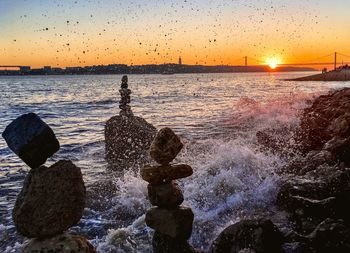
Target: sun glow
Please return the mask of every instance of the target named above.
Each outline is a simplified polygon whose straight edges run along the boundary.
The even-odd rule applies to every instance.
[[[266,61],[266,64],[272,69],[276,69],[281,62],[278,58],[272,57],[270,59],[269,57]]]

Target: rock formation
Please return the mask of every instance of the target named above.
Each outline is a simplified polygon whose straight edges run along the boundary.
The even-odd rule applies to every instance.
[[[122,171],[131,167],[144,164],[150,160],[149,154],[147,152],[154,137],[157,131],[155,127],[150,124],[142,118],[133,115],[130,105],[130,97],[131,91],[128,87],[128,81],[127,76],[123,76],[122,80],[121,89],[119,90],[121,97],[119,104],[120,111],[119,115],[111,118],[106,122],[105,129],[105,146],[106,158],[110,169],[118,171]]]
[[[282,234],[274,224],[270,220],[264,219],[256,219],[254,220],[244,220],[230,226],[223,230],[218,237],[213,243],[210,252],[213,253],[240,253],[244,252],[248,253],[252,252],[257,253],[280,253],[283,240]]]
[[[300,130],[298,134],[298,139],[301,145],[301,149],[306,153],[313,151],[327,150],[336,156],[341,161],[350,165],[350,88],[344,88],[344,89],[331,92],[327,95],[321,96],[314,100],[312,106],[304,110],[301,120],[300,126]]]
[[[28,253],[44,252],[42,253],[59,252],[96,253],[91,244],[83,237],[64,234],[65,231],[79,222],[82,216],[85,205],[86,197],[85,187],[80,168],[76,167],[71,161],[59,161],[49,167],[43,166],[43,163],[53,154],[58,150],[59,144],[51,128],[46,124],[35,114],[33,113],[21,116],[13,121],[6,129],[3,135],[10,148],[32,168],[29,172],[25,179],[23,187],[17,198],[12,215],[17,231],[22,235],[31,239],[24,244],[23,252]]]
[[[121,99],[119,103],[119,108],[121,109],[120,114],[120,116],[125,116],[129,117],[134,115],[133,114],[131,108],[129,104],[131,100],[130,95],[132,90],[128,89],[128,80],[127,76],[123,76],[122,79],[121,89],[119,89],[119,92],[121,96]]]
[[[150,156],[161,165],[153,166],[148,165],[142,168],[140,172],[143,179],[149,183],[148,188],[148,193],[151,204],[156,206],[147,211],[145,220],[147,225],[155,230],[153,241],[153,247],[154,253],[193,253],[197,252],[193,247],[189,245],[187,241],[190,237],[192,232],[192,226],[194,215],[191,209],[181,205],[184,199],[181,190],[174,180],[190,176],[193,172],[191,167],[187,165],[175,165],[169,164],[178,154],[183,146],[178,136],[169,128],[163,128],[157,134],[150,147]]]
[[[287,171],[283,171],[290,176],[285,176],[278,194],[276,203],[282,209],[288,212],[292,231],[286,239],[290,243],[299,242],[298,247],[288,252],[314,252],[318,253],[329,252],[345,253],[350,251],[350,208],[348,204],[350,199],[350,148],[350,88],[333,91],[326,95],[316,98],[310,107],[305,109],[301,118],[300,128],[295,136],[303,157],[297,156]]]

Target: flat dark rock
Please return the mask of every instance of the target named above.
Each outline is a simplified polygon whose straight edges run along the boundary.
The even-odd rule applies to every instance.
[[[56,138],[54,133],[51,128],[34,113],[30,113],[20,116],[8,125],[2,135],[10,149],[22,159],[26,164],[32,168],[37,168],[46,162],[46,160],[59,150],[60,146],[58,141]]]
[[[146,181],[152,184],[156,185],[168,182],[171,182],[172,180],[189,177],[193,174],[193,170],[190,165],[182,164],[178,164],[174,165],[165,165],[153,166],[147,165],[143,167],[140,171],[141,177]]]
[[[31,238],[44,238],[59,234],[78,223],[82,216],[85,205],[86,192],[80,168],[76,167],[71,161],[60,161],[49,167],[41,166],[30,171],[26,178],[22,189],[17,198],[13,211],[12,216],[18,232],[24,236]]]

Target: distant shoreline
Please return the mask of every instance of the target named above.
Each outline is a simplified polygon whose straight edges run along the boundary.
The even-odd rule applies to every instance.
[[[276,69],[272,69],[268,66],[235,66],[221,65],[213,66],[172,64],[150,65],[129,66],[127,65],[114,64],[112,65],[103,65],[95,66],[77,67],[55,68],[48,66],[37,69],[33,69],[28,66],[18,66],[19,70],[0,70],[0,76],[17,76],[48,75],[93,75],[116,74],[122,75],[123,74],[161,74],[165,75],[180,74],[190,74],[213,73],[246,73],[267,72],[271,73],[276,72],[290,72],[311,71],[315,71],[317,69],[301,67],[277,67]]]

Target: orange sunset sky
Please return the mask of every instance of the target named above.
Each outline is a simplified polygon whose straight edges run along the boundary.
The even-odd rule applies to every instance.
[[[350,55],[349,43],[350,39],[350,0],[304,0],[300,1],[264,0],[232,0],[228,1],[214,0],[151,1],[147,0],[120,1],[104,0],[95,1],[69,0],[48,1],[44,0],[0,0],[0,65],[29,65],[33,67],[52,66],[78,66],[119,63],[128,64],[140,64],[176,62],[181,54],[184,64],[197,64],[212,65],[221,64],[240,65],[244,63],[243,57],[246,55],[259,61],[248,61],[252,65],[266,62],[268,58],[277,58],[280,63],[301,62],[309,62],[319,57],[330,54],[335,51]],[[328,62],[333,60],[333,55],[319,60]],[[339,55],[339,62],[343,60]]]

